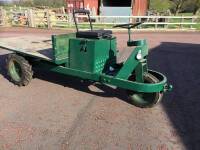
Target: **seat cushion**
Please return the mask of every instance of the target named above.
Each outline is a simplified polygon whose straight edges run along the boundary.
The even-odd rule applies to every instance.
[[[79,38],[84,38],[97,39],[106,37],[110,37],[112,35],[112,31],[110,30],[91,30],[87,31],[79,31],[76,33],[76,37]]]

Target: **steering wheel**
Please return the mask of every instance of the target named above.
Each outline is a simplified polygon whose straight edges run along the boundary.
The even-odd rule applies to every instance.
[[[131,23],[125,24],[121,24],[113,26],[113,28],[119,28],[117,27],[121,28],[124,28],[129,29],[134,28],[144,23],[145,22],[139,22],[135,23]]]

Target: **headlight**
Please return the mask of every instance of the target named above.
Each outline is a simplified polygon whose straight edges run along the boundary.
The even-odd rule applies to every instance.
[[[142,53],[142,52],[143,51],[139,50],[136,56],[137,61],[138,60],[141,60],[143,58]]]

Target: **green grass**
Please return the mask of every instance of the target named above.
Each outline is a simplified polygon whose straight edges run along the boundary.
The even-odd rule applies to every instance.
[[[196,25],[194,25],[194,28],[197,28],[195,29],[200,30],[200,23]]]

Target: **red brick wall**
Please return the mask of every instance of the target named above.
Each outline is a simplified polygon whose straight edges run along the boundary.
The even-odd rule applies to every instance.
[[[83,7],[84,1],[85,0],[66,0],[67,7],[66,8],[68,13],[72,13],[73,8],[78,9],[82,7]]]
[[[133,5],[133,15],[136,16],[141,16],[146,15],[146,14],[148,7],[148,0],[135,0],[134,4]]]
[[[87,8],[88,8],[89,6],[90,10],[95,9],[96,10],[96,14],[98,14],[98,0],[84,0],[84,7]]]

